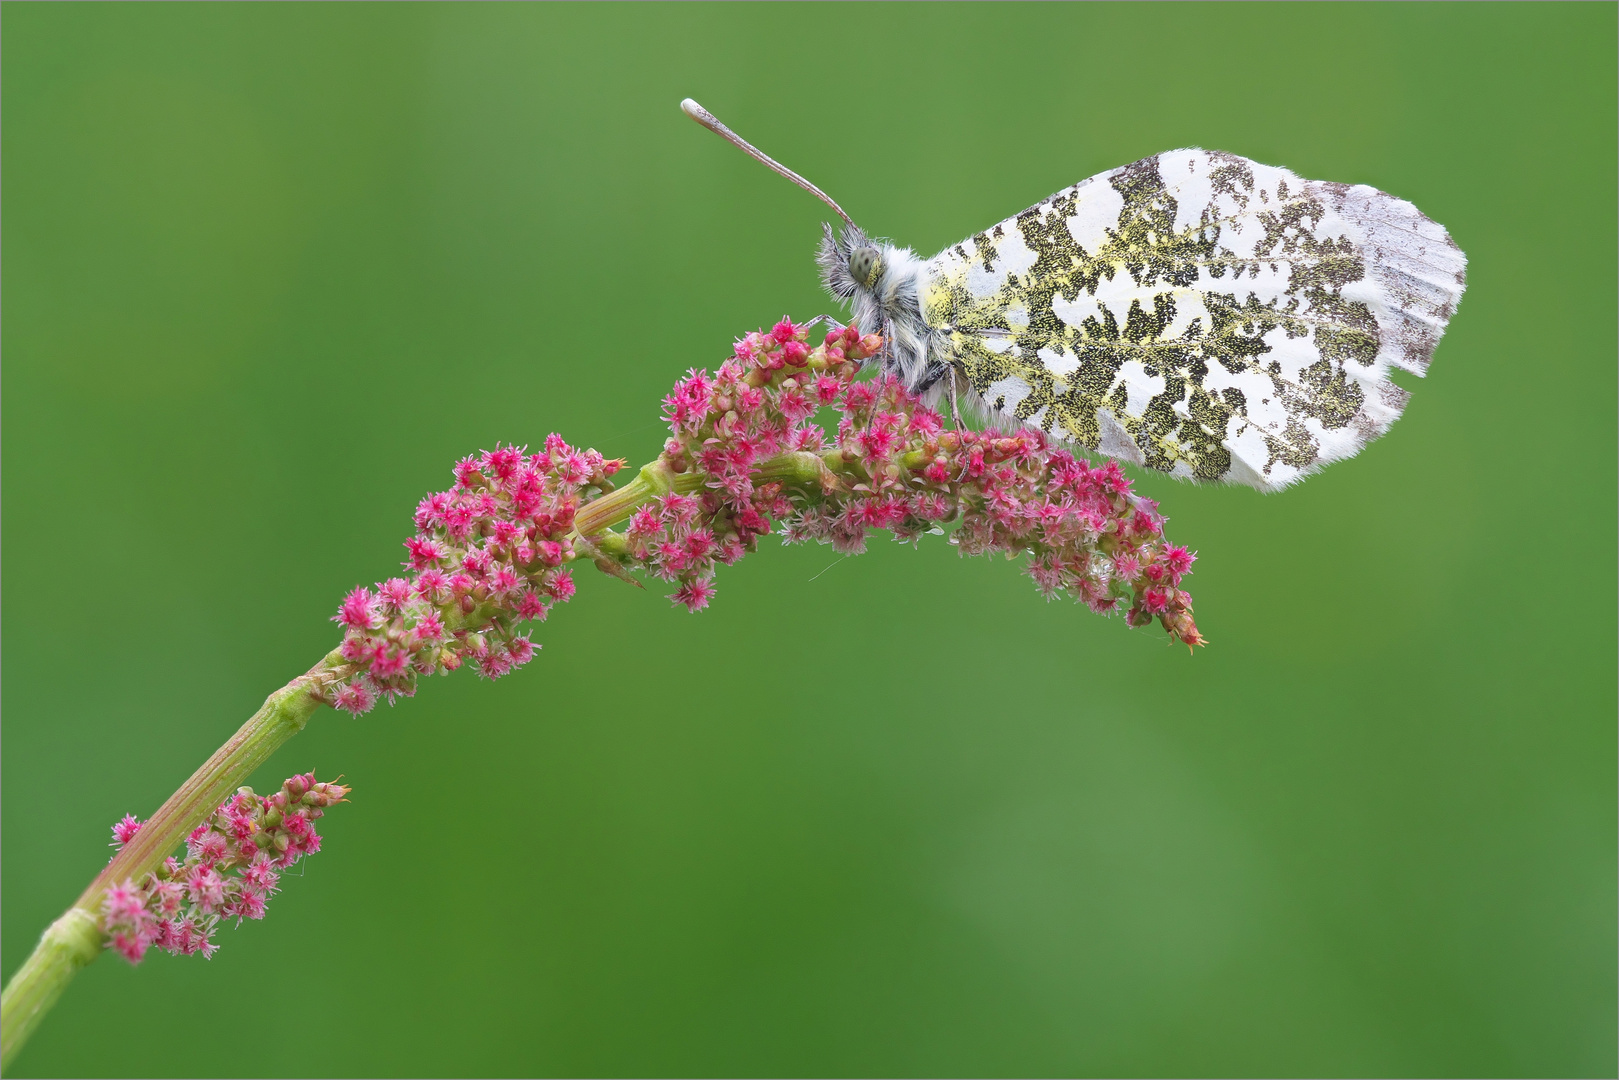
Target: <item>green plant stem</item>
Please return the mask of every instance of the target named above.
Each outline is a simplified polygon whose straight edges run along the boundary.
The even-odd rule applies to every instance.
[[[589,537],[629,518],[640,505],[671,491],[686,493],[699,489],[703,484],[702,475],[694,472],[675,473],[662,457],[644,466],[630,483],[585,505],[575,515],[574,530],[581,536]]]
[[[103,950],[103,935],[94,914],[76,905],[69,909],[46,929],[34,951],[5,987],[0,1012],[0,1037],[4,1044],[0,1054],[0,1068],[6,1068],[79,970],[98,957]]]
[[[8,1066],[76,973],[102,953],[107,941],[98,924],[101,896],[110,884],[127,879],[139,880],[157,867],[222,802],[287,740],[302,730],[319,703],[319,689],[349,672],[336,650],[305,674],[270,696],[261,708],[175,792],[90,884],[74,905],[46,930],[34,952],[5,987],[0,999],[0,1070]]]

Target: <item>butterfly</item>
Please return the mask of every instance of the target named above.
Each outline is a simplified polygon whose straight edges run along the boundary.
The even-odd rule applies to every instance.
[[[840,229],[827,225],[816,257],[825,287],[851,306],[854,324],[883,333],[882,367],[931,404],[966,410],[1006,429],[1033,428],[1107,456],[1192,481],[1237,483],[1273,492],[1357,451],[1398,419],[1410,395],[1388,377],[1395,367],[1422,377],[1465,288],[1466,258],[1444,229],[1409,203],[1370,187],[1302,180],[1292,172],[1219,151],[1176,149],[1091,177],[929,258],[866,234],[826,193],[747,143],[689,98],[684,112],[827,203],[843,221]]]

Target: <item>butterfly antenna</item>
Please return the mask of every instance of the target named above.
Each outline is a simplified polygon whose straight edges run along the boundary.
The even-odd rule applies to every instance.
[[[845,223],[852,226],[852,220],[835,201],[819,188],[798,174],[782,165],[744,140],[694,100],[688,98],[681,102],[681,109],[695,121],[724,138],[764,165],[816,196],[838,214]]]

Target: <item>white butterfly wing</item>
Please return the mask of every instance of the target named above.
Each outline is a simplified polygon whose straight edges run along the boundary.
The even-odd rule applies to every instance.
[[[949,342],[947,359],[964,373],[984,411],[1140,465],[1199,481],[1237,482],[1273,491],[1359,449],[1398,418],[1408,395],[1387,378],[1392,366],[1422,375],[1465,286],[1465,258],[1443,229],[1406,202],[1367,187],[1304,181],[1290,172],[1224,153],[1192,150],[1170,152],[1091,178],[937,255],[924,269],[921,300],[925,321]]]

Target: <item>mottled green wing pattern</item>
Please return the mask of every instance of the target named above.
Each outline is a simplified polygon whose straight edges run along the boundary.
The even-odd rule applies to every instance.
[[[976,406],[995,419],[1035,427],[1093,450],[1185,478],[1278,489],[1335,460],[1351,456],[1398,418],[1408,395],[1387,378],[1392,366],[1422,375],[1464,288],[1465,258],[1443,229],[1405,202],[1368,187],[1304,181],[1290,172],[1219,152],[1180,149],[1093,177],[939,254],[926,265],[921,296],[924,320],[949,343],[946,359],[966,376]]]

